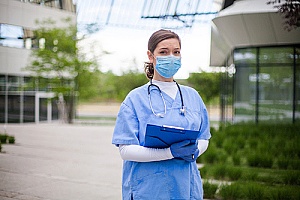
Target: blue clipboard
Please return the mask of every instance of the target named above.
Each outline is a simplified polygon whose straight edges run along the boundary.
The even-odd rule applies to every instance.
[[[172,127],[164,126],[159,126],[155,125],[147,124],[145,138],[144,147],[159,148],[167,148],[171,146],[174,143],[180,142],[184,140],[191,140],[191,143],[195,143],[200,133],[199,131],[187,130]]]

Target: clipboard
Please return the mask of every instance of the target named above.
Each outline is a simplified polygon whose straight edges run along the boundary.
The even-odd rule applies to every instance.
[[[184,140],[191,140],[191,143],[195,143],[200,133],[199,131],[187,130],[186,130],[179,128],[164,126],[159,126],[155,125],[147,124],[145,138],[144,147],[159,148],[167,148],[171,146],[174,143],[180,142]]]

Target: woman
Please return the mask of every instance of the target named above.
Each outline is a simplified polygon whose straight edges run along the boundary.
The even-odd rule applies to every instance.
[[[120,155],[124,161],[123,166],[122,195],[124,200],[137,199],[146,200],[151,199],[160,200],[178,199],[185,200],[191,199],[198,200],[203,199],[203,189],[200,174],[196,164],[196,159],[207,149],[210,136],[208,115],[205,106],[197,91],[189,87],[177,84],[173,78],[175,74],[181,66],[181,42],[179,37],[176,33],[166,30],[160,30],[153,33],[148,42],[148,49],[147,53],[149,60],[145,65],[145,70],[146,74],[149,79],[149,83],[133,90],[129,93],[121,105],[116,122],[112,140],[112,143],[119,147]],[[187,130],[199,131],[199,135],[196,143],[192,143],[188,140],[178,142],[166,148],[150,148],[144,147],[145,141],[145,134],[147,124],[162,126],[164,125],[181,127]]]

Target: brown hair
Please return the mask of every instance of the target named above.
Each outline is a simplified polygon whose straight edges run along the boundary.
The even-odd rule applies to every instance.
[[[162,29],[153,33],[149,39],[148,44],[148,50],[153,54],[158,44],[159,43],[164,40],[172,38],[178,39],[180,47],[181,47],[181,41],[178,35],[175,33],[169,30],[166,30]],[[147,77],[147,78],[152,79],[154,74],[154,68],[153,63],[147,62],[145,62],[144,66],[144,70]]]

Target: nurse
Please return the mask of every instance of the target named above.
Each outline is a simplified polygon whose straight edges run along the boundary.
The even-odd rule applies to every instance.
[[[203,199],[203,188],[200,173],[196,164],[196,159],[206,151],[211,136],[209,126],[208,114],[205,106],[197,91],[190,87],[181,85],[176,82],[173,77],[181,66],[181,40],[177,34],[168,30],[158,30],[151,35],[148,42],[148,49],[147,53],[149,61],[145,63],[145,72],[150,82],[131,91],[122,103],[118,115],[112,139],[112,143],[118,147],[123,160],[122,195],[122,200],[148,200],[152,199],[159,200],[168,200],[172,199],[189,200],[199,200]],[[147,124],[174,126],[183,128],[189,130],[199,131],[199,136],[196,143],[191,143],[187,140],[172,144],[170,147],[161,149],[144,147],[145,133]]]

